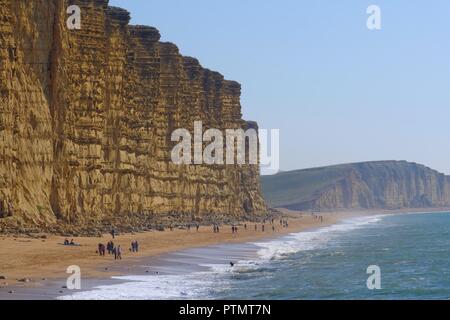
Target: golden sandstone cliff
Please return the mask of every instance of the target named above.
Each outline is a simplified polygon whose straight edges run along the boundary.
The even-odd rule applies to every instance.
[[[260,192],[258,165],[177,165],[171,162],[170,153],[172,147],[171,134],[177,128],[193,129],[194,121],[201,120],[205,128],[229,129],[257,126],[242,120],[240,101],[240,84],[226,80],[218,73],[202,68],[197,59],[181,56],[175,44],[159,42],[159,31],[151,27],[129,25],[129,13],[125,10],[108,6],[108,0],[36,0],[30,1],[0,0],[0,231],[21,230],[46,230],[58,232],[64,226],[79,227],[80,232],[103,229],[111,225],[144,228],[169,221],[231,220],[265,214],[266,206]],[[68,30],[66,23],[68,16],[66,9],[72,4],[79,5],[82,13],[80,30]]]

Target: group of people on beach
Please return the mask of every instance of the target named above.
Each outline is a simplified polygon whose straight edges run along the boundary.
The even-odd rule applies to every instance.
[[[287,228],[289,227],[289,223],[288,219],[285,219],[281,218],[280,220],[280,224],[283,228]]]
[[[316,221],[323,222],[323,216],[319,215],[313,214],[313,216]]]
[[[106,256],[106,252],[110,255],[114,255],[114,260],[122,260],[122,249],[120,245],[116,246],[112,240],[105,245],[101,243],[98,244],[98,249],[97,253],[101,256]],[[139,242],[136,240],[131,242],[131,246],[130,251],[134,253],[140,252],[139,251]]]
[[[232,224],[231,229],[232,234],[237,234],[239,230],[238,226]],[[213,233],[220,233],[220,228],[218,224],[213,224]],[[261,224],[261,231],[264,232],[265,232],[265,223]],[[248,226],[246,222],[244,225],[244,230],[246,231],[248,230]],[[254,226],[254,230],[257,231],[258,231],[258,224],[255,224]],[[275,226],[276,225],[272,224],[272,231],[275,232],[276,230]]]
[[[114,259],[117,260],[121,260],[122,258],[122,249],[120,245],[116,246],[115,245],[113,241],[109,241],[106,246],[104,244],[100,243],[98,245],[98,254],[101,256],[105,256],[106,254],[106,250],[108,253],[108,255],[114,255]]]
[[[264,232],[265,232],[265,224],[264,222],[261,226],[261,231]],[[258,224],[255,224],[254,229],[256,231],[258,231]]]
[[[73,239],[69,242],[70,241],[66,238],[64,241],[64,245],[69,246],[74,246],[76,245]]]
[[[139,245],[137,241],[132,241],[130,252],[138,252]],[[114,245],[112,241],[107,244],[106,248],[109,254],[114,254]],[[196,224],[187,224],[185,229],[189,232],[194,225],[198,233],[200,226],[197,222]],[[287,219],[282,218],[280,221],[280,226],[284,228],[288,228],[289,224]],[[213,225],[213,233],[220,233],[220,228],[219,224],[215,223]],[[238,226],[233,224],[231,227],[232,234],[238,234]],[[265,232],[266,229],[265,226],[267,222],[267,219],[263,219],[261,226],[261,232]],[[272,232],[276,232],[275,224],[275,220],[273,217],[270,221],[272,228]],[[114,239],[117,234],[113,228],[110,233],[113,238]],[[169,228],[170,231],[174,231],[174,225],[170,223]],[[245,222],[244,226],[244,230],[247,231],[249,226]],[[254,230],[258,232],[258,224],[254,224]],[[99,253],[104,252],[100,250],[100,243],[99,246]],[[121,258],[119,254],[119,259]]]
[[[281,218],[280,221],[280,226],[283,228],[288,228],[289,224],[288,223],[288,219],[285,219]],[[269,221],[270,223],[270,224],[272,232],[276,232],[276,226],[275,219],[273,218]],[[265,232],[266,228],[267,219],[264,219],[262,222],[261,227],[261,231],[264,232]],[[254,226],[254,230],[257,231],[258,231],[258,224],[255,224]]]
[[[106,246],[102,243],[98,243],[98,251],[97,251],[100,256],[106,256],[106,251],[109,255],[113,255],[115,260],[122,260],[122,249],[120,245],[116,246],[112,240],[106,244]],[[139,242],[135,239],[131,244],[130,252],[135,253],[139,252]],[[289,224],[288,219],[280,218],[279,223],[282,228],[288,228]],[[220,228],[219,224],[214,223],[213,226],[213,233],[220,233]],[[272,232],[276,232],[275,224],[275,220],[273,217],[270,221]],[[231,227],[232,234],[238,234],[238,226],[233,224]],[[265,233],[265,226],[267,222],[267,219],[263,219],[261,226],[261,231]],[[67,238],[64,242],[64,245],[75,245],[74,240],[70,241]],[[110,233],[114,240],[118,232],[113,228]],[[314,218],[317,220],[323,221],[323,217],[321,216],[314,215]],[[190,231],[192,225],[188,223],[187,227],[187,231]],[[254,230],[258,232],[258,224],[254,224]],[[198,222],[195,226],[197,231],[199,231],[200,224],[199,226]],[[246,222],[244,225],[244,230],[249,229]],[[172,223],[169,227],[170,230],[173,231],[174,227]]]
[[[188,224],[182,229],[186,229],[189,232],[194,225],[198,233],[200,226],[197,222],[196,224]],[[289,226],[288,219],[280,219],[280,226],[283,228],[288,228]],[[213,226],[213,233],[220,233],[220,228],[219,224],[215,223],[211,226]],[[275,220],[273,217],[270,221],[272,231],[275,232],[276,230],[275,224]],[[238,233],[238,226],[237,226],[233,224],[231,227],[232,234],[234,234]],[[265,226],[268,220],[264,219],[261,224],[261,231],[265,233]],[[169,228],[170,231],[174,231],[174,225],[170,223]],[[249,226],[245,222],[244,226],[244,230],[247,231]],[[253,230],[258,231],[259,226],[256,223]]]
[[[186,230],[187,228],[188,233],[190,231],[193,226],[194,225],[188,224]],[[194,226],[195,227],[197,232],[199,231],[200,226],[197,222]]]
[[[137,240],[136,241],[132,241],[131,246],[131,252],[136,253],[139,251],[139,244]]]
[[[276,230],[276,225],[275,218],[271,218],[270,220],[265,219],[260,223],[262,232],[265,232],[267,223],[270,223],[272,231],[275,232]],[[187,231],[191,231],[191,228],[195,227],[197,232],[199,231],[200,226],[198,223],[192,224],[187,224],[183,227],[179,228],[184,229]],[[220,229],[221,229],[220,225],[217,223],[213,223],[212,228],[213,233],[220,233]],[[288,228],[289,224],[287,219],[282,218],[281,220],[280,218],[280,226],[283,228]],[[234,224],[231,226],[231,230],[232,234],[237,234],[239,230],[238,226]],[[175,226],[171,223],[168,227],[170,231],[174,231]],[[243,226],[245,231],[248,231],[248,226],[246,222]],[[254,229],[256,232],[259,228],[259,224],[255,224]]]
[[[113,252],[113,250],[115,246],[114,247],[114,243],[113,241],[109,241],[106,246],[108,253],[110,256]]]

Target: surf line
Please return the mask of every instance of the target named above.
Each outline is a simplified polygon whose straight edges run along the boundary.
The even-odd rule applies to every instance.
[[[203,307],[197,306],[197,307],[187,304],[184,308],[184,306],[180,308],[179,314],[182,315],[198,315],[205,316],[208,318],[210,318],[214,310],[214,307]]]

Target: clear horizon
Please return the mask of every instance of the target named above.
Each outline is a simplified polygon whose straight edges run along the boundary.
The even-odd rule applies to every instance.
[[[436,0],[431,7],[424,2],[400,0],[395,2],[384,0],[361,1],[357,4],[347,1],[336,3],[329,1],[288,1],[276,2],[238,1],[234,0],[220,3],[198,0],[195,4],[173,0],[154,2],[138,0],[111,0],[109,4],[130,10],[133,24],[146,24],[160,29],[162,40],[176,43],[182,54],[197,57],[203,66],[220,72],[228,79],[242,83],[242,108],[245,119],[257,121],[262,129],[280,129],[280,169],[284,171],[354,162],[385,160],[403,160],[419,163],[449,175],[450,167],[447,160],[450,156],[447,128],[450,115],[450,19],[450,1]],[[366,29],[367,7],[373,4],[381,8],[382,30],[373,31]]]

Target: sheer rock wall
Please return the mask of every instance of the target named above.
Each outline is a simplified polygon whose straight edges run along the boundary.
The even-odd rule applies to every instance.
[[[202,121],[204,128],[226,129],[255,127],[254,123],[242,121],[239,84],[225,79],[219,73],[203,68],[196,59],[182,56],[174,44],[160,42],[160,33],[153,27],[129,25],[130,14],[122,9],[108,6],[108,0],[36,0],[30,1],[0,0],[0,223],[4,228],[31,227],[42,229],[61,223],[69,225],[102,225],[117,220],[125,221],[129,225],[166,220],[237,219],[265,214],[266,207],[260,192],[258,165],[177,165],[171,162],[171,133],[178,128],[193,130],[194,121]],[[68,30],[66,23],[69,16],[66,11],[72,3],[81,7],[81,30]]]

